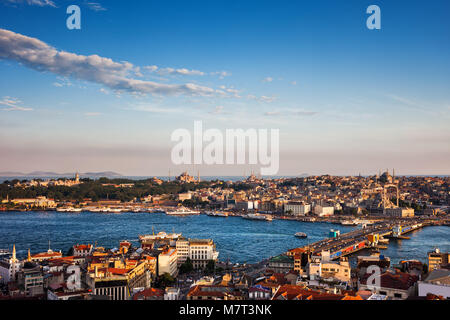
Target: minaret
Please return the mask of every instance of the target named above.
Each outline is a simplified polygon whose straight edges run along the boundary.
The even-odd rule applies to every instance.
[[[31,256],[30,249],[28,249],[28,253],[27,260],[29,262],[31,262]]]
[[[13,246],[12,259],[15,263],[17,260],[16,256],[16,252],[15,243]]]
[[[199,184],[201,180],[200,179],[200,174],[198,170],[198,182]]]

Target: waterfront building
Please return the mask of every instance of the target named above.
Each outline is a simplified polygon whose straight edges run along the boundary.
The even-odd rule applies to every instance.
[[[16,249],[14,244],[11,258],[3,260],[0,260],[0,283],[6,284],[11,281],[15,281],[16,280],[16,276],[20,270],[21,264],[19,260],[17,259],[16,254]]]
[[[187,192],[185,193],[179,193],[177,196],[177,200],[180,201],[188,200],[192,199],[192,194],[191,192]]]
[[[450,252],[442,253],[437,247],[434,251],[428,252],[428,267],[429,271],[435,270],[440,268],[442,265],[449,264],[450,262]]]
[[[176,245],[177,252],[178,256],[178,265],[182,264],[189,258],[193,265],[194,269],[200,269],[205,268],[209,260],[217,261],[219,254],[214,243],[212,239],[183,239],[185,238],[177,240]]]
[[[334,206],[324,205],[318,205],[318,204],[314,206],[314,214],[316,214],[318,216],[329,216],[334,214]]]
[[[300,202],[291,201],[291,202],[286,203],[284,206],[284,213],[287,213],[288,215],[299,216],[303,216],[310,212],[311,210],[311,205]]]

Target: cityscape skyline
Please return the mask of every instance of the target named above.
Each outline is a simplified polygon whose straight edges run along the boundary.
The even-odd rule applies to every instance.
[[[2,3],[0,30],[0,155],[1,171],[92,171],[117,171],[124,175],[167,175],[168,170],[181,172],[192,167],[170,165],[171,132],[179,128],[192,129],[195,120],[202,120],[207,128],[280,128],[280,169],[277,175],[322,174],[342,175],[375,174],[380,168],[395,167],[400,175],[449,175],[450,63],[446,27],[449,23],[445,16],[450,4],[435,2],[424,8],[419,1],[409,1],[406,9],[402,3],[381,1],[382,30],[368,30],[365,25],[367,3],[355,2],[283,3],[275,7],[268,0],[255,3],[225,2],[185,4],[179,1],[160,3],[136,3],[132,6],[121,3],[80,3],[82,14],[82,30],[68,30],[65,25],[67,1],[26,2],[9,0]],[[242,175],[258,168],[250,165],[205,165],[196,167],[204,176]]]

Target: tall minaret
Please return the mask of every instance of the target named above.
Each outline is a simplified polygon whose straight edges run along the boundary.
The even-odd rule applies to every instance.
[[[31,256],[30,249],[28,249],[28,253],[27,260],[29,262],[31,262]]]
[[[198,182],[199,184],[201,180],[200,179],[200,174],[198,170]]]
[[[16,262],[17,260],[16,256],[16,252],[15,243],[13,246],[12,259],[12,261]]]

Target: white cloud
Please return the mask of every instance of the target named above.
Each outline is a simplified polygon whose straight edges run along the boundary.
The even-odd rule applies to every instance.
[[[8,3],[17,4],[23,4],[34,5],[42,7],[47,6],[55,7],[56,9],[56,6],[54,2],[49,0],[7,0]]]
[[[250,94],[251,95],[247,95],[247,98],[251,100],[254,100],[259,102],[270,103],[276,100],[276,97],[272,96],[271,97],[267,96],[262,96],[258,97],[254,95]]]
[[[263,79],[262,82],[272,82],[273,80],[273,78],[271,77],[267,77]]]
[[[177,95],[193,95],[210,96],[214,94],[215,90],[211,88],[192,83],[178,84],[163,84],[151,81],[145,81],[137,79],[131,77],[130,74],[139,70],[132,64],[126,61],[116,62],[111,59],[94,55],[87,56],[58,50],[35,38],[28,37],[5,29],[0,29],[0,59],[6,59],[16,61],[30,68],[43,72],[47,71],[62,76],[73,77],[79,79],[101,84],[113,90],[144,94]]]
[[[99,12],[97,11],[106,11],[106,7],[105,9],[100,3],[94,2],[86,2],[86,4],[91,10]]]
[[[0,105],[7,106],[7,108],[0,108],[1,111],[32,111],[33,109],[28,107],[20,106],[22,105],[22,101],[21,101],[17,98],[6,96],[0,100]]]
[[[161,75],[174,75],[193,76],[203,76],[205,73],[201,71],[195,70],[191,70],[184,68],[177,69],[171,68],[161,68],[163,69],[159,69],[158,72]]]
[[[301,116],[299,117],[306,116],[312,116],[318,114],[318,112],[313,111],[309,111],[298,109],[282,109],[284,110],[269,111],[264,113],[265,116],[290,116],[288,117],[297,116]]]

